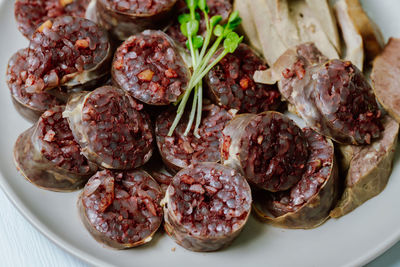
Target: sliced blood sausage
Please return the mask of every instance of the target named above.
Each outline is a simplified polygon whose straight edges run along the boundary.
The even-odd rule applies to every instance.
[[[108,170],[104,170],[97,173],[89,180],[80,196],[78,203],[79,212],[84,225],[96,240],[113,248],[120,249],[135,247],[150,242],[153,236],[160,226],[162,221],[163,213],[160,203],[162,196],[161,189],[155,180],[147,173],[143,171],[113,172]]]
[[[332,60],[319,67],[316,71],[315,88],[314,94],[315,102],[324,120],[325,128],[320,129],[321,133],[328,136],[343,143],[362,144],[370,144],[372,140],[378,138],[382,129],[382,124],[380,120],[381,114],[371,87],[366,79],[356,66],[347,61]]]
[[[52,20],[47,20],[33,35],[29,47],[30,49],[28,59],[28,77],[25,83],[26,90],[29,92],[38,92],[60,86],[71,88],[75,86],[81,86],[93,82],[106,76],[109,72],[109,64],[112,60],[111,49],[108,37],[107,32],[98,26],[94,22],[81,18],[66,16],[62,16]]]
[[[167,105],[176,101],[181,94],[185,91],[190,79],[190,71],[182,56],[183,49],[179,49],[171,38],[161,31],[155,31],[147,30],[142,33],[132,36],[127,40],[117,49],[112,66],[112,73],[113,81],[121,88],[131,93],[137,99],[145,103],[152,105]]]
[[[202,119],[199,129],[199,134],[200,138],[195,137],[192,130],[186,136],[184,135],[187,125],[189,114],[186,114],[176,128],[172,136],[167,136],[176,115],[176,111],[172,110],[163,113],[156,119],[156,138],[158,147],[164,163],[172,170],[179,171],[180,169],[188,167],[191,163],[206,162],[219,162],[221,157],[220,148],[220,139],[222,136],[222,132],[227,122],[232,119],[232,115],[226,110],[213,104],[203,106]]]
[[[15,3],[15,16],[17,23],[18,28],[22,34],[28,38],[30,38],[37,28],[44,22],[48,20],[56,18],[63,15],[68,15],[76,17],[80,17],[85,18],[87,9],[91,0],[17,0]]]
[[[220,15],[222,18],[221,25],[227,22],[230,15],[233,9],[231,2],[228,0],[207,0],[207,4],[209,8],[209,19],[213,16]],[[177,18],[176,18],[171,26],[167,27],[166,33],[170,36],[176,41],[184,47],[186,47],[187,37],[184,36],[180,28],[180,24]],[[175,8],[179,14],[190,13],[184,0],[178,0]],[[204,19],[204,15],[200,11],[200,17],[199,34],[203,36],[206,32],[206,24]]]
[[[215,251],[227,246],[238,236],[246,222],[250,214],[252,201],[250,188],[244,177],[234,170],[230,168],[217,163],[198,163],[178,172],[168,188],[165,199],[163,200],[164,210],[165,230],[177,243],[187,249],[195,251]]]
[[[309,128],[305,128],[304,135],[308,141],[310,153],[306,166],[306,170],[298,183],[286,191],[273,193],[264,191],[258,191],[254,192],[254,200],[253,207],[257,216],[262,220],[279,227],[290,228],[298,228],[307,229],[316,227],[320,225],[328,219],[330,210],[334,207],[338,199],[339,187],[338,171],[334,155],[334,147],[332,142]]]
[[[43,113],[38,122],[33,126],[19,136],[15,144],[14,151],[14,157],[15,163],[18,169],[25,177],[28,180],[39,187],[55,191],[70,191],[79,189],[84,185],[91,175],[95,173],[97,169],[96,165],[88,161],[81,153],[81,149],[79,145],[75,140],[69,127],[67,120],[61,116],[65,106],[56,106],[51,109]]]
[[[306,169],[305,166],[308,156],[308,145],[307,140],[299,127],[291,120],[282,114],[277,112],[269,111],[258,115],[254,114],[244,114],[236,116],[223,130],[222,158],[223,164],[234,168],[241,172],[251,184],[253,184],[260,188],[273,192],[286,190],[292,187],[301,179],[302,175]]]
[[[37,121],[42,113],[55,106],[64,104],[64,99],[66,95],[61,89],[57,88],[50,91],[42,92],[27,92],[25,88],[25,83],[28,76],[27,71],[28,63],[27,65],[27,60],[29,49],[25,48],[20,50],[11,57],[8,63],[7,72],[7,82],[15,107],[23,117],[33,122]]]
[[[147,29],[162,29],[167,26],[174,12],[174,6],[177,0],[101,0],[97,0],[96,6],[97,20],[102,26],[111,32],[114,37],[120,40],[125,40],[130,36],[141,32]]]
[[[281,103],[280,98],[280,94],[276,86],[257,83],[254,82],[253,77],[255,71],[266,70],[268,65],[248,46],[244,44],[240,44],[236,51],[232,54],[227,55],[210,71],[206,77],[210,97],[214,102],[223,107],[229,109],[235,109],[242,113],[259,113],[264,111],[275,110],[279,108]],[[220,49],[215,56],[216,58],[224,49]]]
[[[345,189],[336,207],[331,211],[330,216],[334,218],[340,217],[350,212],[368,200],[382,192],[386,186],[392,170],[394,156],[397,145],[399,129],[399,124],[389,116],[385,116],[383,122],[385,129],[382,134],[382,136],[371,144],[366,146],[350,146],[351,156],[347,156],[350,160],[348,164],[348,170],[345,182]]]
[[[332,60],[321,63],[324,58],[318,50],[311,44],[304,44],[288,51],[280,57],[274,67],[273,73],[280,76],[280,90],[284,98],[296,108],[298,114],[305,120],[308,125],[321,134],[331,138],[340,143],[357,145],[368,144],[374,139],[378,138],[382,129],[381,114],[370,85],[358,68],[348,61]]]
[[[90,160],[100,165],[105,168],[116,169],[131,169],[141,166],[147,162],[152,155],[153,147],[153,131],[148,116],[142,111],[143,105],[138,103],[128,94],[122,90],[111,86],[103,86],[91,92],[84,92],[73,95],[70,99],[67,104],[66,110],[63,115],[67,118],[73,133],[77,141],[82,146],[82,153]]]

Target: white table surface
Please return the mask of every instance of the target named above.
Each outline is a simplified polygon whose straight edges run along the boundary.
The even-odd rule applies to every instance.
[[[39,232],[21,215],[7,198],[4,193],[0,189],[0,266],[11,267],[15,266],[44,267],[69,267],[73,266],[80,267],[84,267],[88,266],[87,264],[59,248],[50,241]],[[400,267],[400,242],[383,255],[368,265],[368,267]]]

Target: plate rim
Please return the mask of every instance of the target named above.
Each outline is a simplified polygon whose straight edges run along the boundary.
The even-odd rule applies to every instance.
[[[40,233],[44,236],[50,241],[58,247],[88,264],[98,266],[114,266],[109,263],[99,259],[84,251],[72,245],[68,242],[64,240],[51,230],[47,228],[45,224],[40,220],[31,211],[21,200],[16,194],[12,188],[8,183],[0,171],[0,188],[4,193],[6,197],[23,217],[28,222]],[[0,9],[1,7],[1,0],[0,1]]]
[[[18,211],[30,224],[50,241],[58,247],[88,264],[96,266],[115,266],[108,262],[101,260],[82,250],[72,245],[68,242],[64,240],[51,230],[47,229],[46,225],[34,215],[18,197],[1,172],[0,173],[0,189],[3,191],[7,198]],[[365,253],[365,256],[361,256],[346,264],[343,266],[364,266],[383,254],[397,243],[400,241],[400,227],[397,232],[385,240],[378,246]]]

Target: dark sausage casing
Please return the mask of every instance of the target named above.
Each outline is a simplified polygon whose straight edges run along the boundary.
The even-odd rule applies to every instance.
[[[105,168],[122,170],[135,168],[143,165],[150,159],[153,149],[153,132],[148,115],[142,111],[143,105],[138,103],[127,93],[120,89],[109,86],[103,86],[91,92],[84,92],[73,95],[68,102],[64,115],[68,120],[72,131],[77,141],[82,146],[82,153],[90,160]]]
[[[199,163],[191,166],[177,173],[167,190],[166,196],[162,203],[164,207],[165,230],[177,243],[187,249],[195,251],[214,251],[222,248],[230,244],[233,240],[240,233],[250,214],[252,201],[250,188],[244,177],[234,170],[230,168],[217,163]]]
[[[223,131],[222,160],[223,164],[236,169],[242,173],[250,183],[266,190],[273,192],[287,190],[297,183],[305,170],[306,163],[308,156],[308,146],[307,141],[299,127],[292,121],[281,113],[270,111],[259,114],[242,114],[237,116],[230,122],[227,125]]]
[[[232,119],[232,115],[226,110],[213,104],[203,106],[202,119],[199,129],[199,134],[200,138],[196,138],[191,130],[185,137],[184,133],[186,129],[189,115],[188,111],[176,128],[172,136],[167,136],[176,115],[176,110],[170,110],[159,115],[156,121],[156,135],[157,145],[163,160],[167,167],[173,171],[177,171],[188,166],[193,163],[204,162],[219,162],[221,157],[220,150],[220,139],[222,136],[222,131],[227,123]]]
[[[172,180],[173,176],[168,169],[162,162],[162,158],[160,154],[159,154],[157,150],[155,150],[151,158],[142,168],[144,170],[150,174],[157,182],[160,186],[163,193],[164,195],[169,185]]]
[[[256,191],[254,195],[254,202],[253,206],[255,213],[260,219],[278,227],[307,229],[316,227],[322,224],[329,218],[329,214],[331,210],[336,204],[339,195],[339,179],[337,166],[334,155],[334,147],[332,142],[309,128],[305,128],[304,133],[309,143],[310,155],[306,164],[306,170],[298,183],[289,190],[281,192],[272,193]]]
[[[43,113],[38,122],[28,130],[21,134],[15,144],[14,151],[14,158],[16,166],[26,179],[39,187],[55,191],[71,191],[76,190],[82,187],[90,176],[97,170],[97,166],[86,159],[81,153],[81,149],[77,142],[75,141],[66,119],[62,118],[63,106],[57,106]]]
[[[93,22],[86,19],[68,16],[61,16],[51,20],[46,21],[32,36],[29,47],[28,66],[27,70],[28,77],[25,83],[26,90],[29,92],[39,92],[61,86],[70,89],[79,86],[92,86],[106,77],[109,73],[109,65],[112,59],[112,52],[107,32],[103,29]]]
[[[89,180],[80,196],[78,203],[79,212],[83,223],[88,230],[96,240],[113,248],[120,249],[135,247],[150,242],[153,236],[161,225],[163,213],[160,203],[163,194],[158,184],[150,175],[143,171],[113,172],[108,170],[104,170],[97,173]]]
[[[122,44],[117,50],[115,54],[112,66],[112,72],[113,82],[121,88],[131,93],[133,97],[149,105],[167,105],[178,100],[179,96],[184,93],[189,82],[191,74],[188,65],[185,60],[187,54],[182,48],[178,47],[170,37],[161,31],[147,30],[139,34],[132,36]]]
[[[384,130],[381,137],[368,146],[351,146],[341,147],[341,152],[345,155],[342,170],[347,171],[344,191],[336,207],[331,211],[330,216],[334,218],[340,217],[350,212],[368,200],[382,192],[386,186],[392,171],[394,156],[398,141],[399,125],[395,120],[386,115],[383,120]]]
[[[97,21],[98,19],[99,24],[111,32],[114,37],[120,40],[125,40],[130,36],[148,29],[162,29],[166,27],[174,11],[173,7],[177,0],[138,0],[134,1],[118,0],[97,0],[96,5]]]

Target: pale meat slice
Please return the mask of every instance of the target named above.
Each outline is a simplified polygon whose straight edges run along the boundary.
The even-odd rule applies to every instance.
[[[264,57],[270,67],[288,48],[281,38],[279,34],[273,24],[273,20],[271,14],[271,12],[265,0],[251,0],[250,10],[252,15],[254,19],[254,24],[258,26],[256,27],[258,36],[261,43],[262,50]]]
[[[385,48],[381,55],[376,58],[373,64],[373,68],[371,76],[372,81],[375,94],[379,102],[390,115],[400,123],[400,50],[400,39],[391,38]]]
[[[335,6],[335,10],[338,23],[341,29],[346,48],[346,54],[344,58],[350,61],[355,65],[361,70],[363,70],[364,60],[364,48],[363,41],[362,37],[352,19],[349,13],[349,8],[346,0],[339,0]]]
[[[309,6],[316,18],[320,23],[322,28],[326,34],[330,41],[336,49],[337,51],[341,52],[341,42],[337,26],[337,22],[333,11],[327,0],[306,0],[307,5]]]
[[[301,42],[301,37],[296,24],[296,20],[290,16],[290,9],[288,0],[264,0],[266,3],[270,11],[272,22],[278,33],[281,37],[282,41],[285,43],[286,47],[291,47],[297,45]]]
[[[371,61],[382,51],[384,44],[384,39],[382,34],[380,30],[376,24],[370,19],[368,15],[364,10],[359,0],[345,0],[348,7],[349,15],[357,29],[361,35],[363,39],[367,60]]]
[[[265,84],[274,84],[281,80],[283,71],[291,66],[298,60],[298,56],[296,47],[292,47],[287,50],[271,65],[269,69],[260,71],[256,71],[253,76],[254,81],[258,83]]]
[[[298,0],[296,1],[292,1],[290,6],[291,8],[291,17],[296,21],[300,36],[301,36],[301,43],[313,42],[320,51],[330,59],[335,59],[340,58],[335,46],[331,42],[328,36],[324,30],[324,26],[318,19],[312,8],[303,0]]]
[[[349,168],[345,182],[345,187],[343,195],[335,208],[330,212],[330,217],[337,218],[347,214],[368,200],[382,192],[385,188],[392,170],[393,161],[398,138],[399,124],[389,116],[386,116],[383,121],[385,129],[380,139],[367,146],[357,147],[353,147],[345,152],[345,157],[350,158]]]
[[[250,6],[252,2],[252,0],[235,0],[234,3],[234,9],[235,11],[239,11],[240,17],[242,18],[242,22],[240,26],[239,27],[239,31],[245,36],[246,40],[246,42],[250,44],[250,45],[259,52],[263,51],[262,50],[262,48],[260,40],[257,33],[257,28],[252,15],[251,13]]]
[[[324,30],[328,28],[334,28],[334,26],[328,26],[325,24],[331,24],[332,20],[330,15],[326,20],[321,22],[320,15],[314,15],[316,9],[321,10],[325,8],[324,14],[330,14],[330,9],[328,5],[324,6],[322,2],[318,7],[310,7],[305,0],[252,0],[250,7],[251,14],[253,17],[264,57],[270,66],[288,49],[294,46],[307,42],[314,42],[319,49],[330,58],[339,58],[339,55],[334,44],[330,40],[336,38],[329,35],[333,34]]]
[[[260,71],[256,71],[253,76],[254,82],[265,84],[274,84],[278,82],[283,78],[282,74],[285,70],[289,69],[299,60],[300,54],[305,60],[305,61],[309,67],[313,66],[317,64],[321,64],[329,60],[325,55],[320,52],[314,43],[304,43],[297,46],[290,48],[281,55],[269,69]],[[306,80],[302,79],[298,82],[301,84]]]

